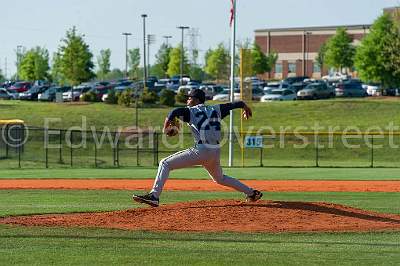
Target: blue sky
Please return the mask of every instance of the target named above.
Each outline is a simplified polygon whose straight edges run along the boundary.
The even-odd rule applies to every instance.
[[[204,51],[222,42],[228,45],[230,38],[229,18],[230,0],[117,0],[111,1],[97,0],[0,0],[0,8],[1,12],[0,21],[0,66],[4,74],[5,57],[8,62],[8,77],[15,72],[15,51],[17,46],[21,45],[28,49],[38,45],[47,48],[51,54],[56,51],[67,29],[75,25],[80,33],[85,35],[85,39],[94,55],[98,55],[101,49],[110,48],[112,52],[111,61],[112,67],[124,68],[125,44],[122,32],[129,32],[133,34],[129,39],[129,48],[142,47],[142,21],[141,14],[148,14],[146,21],[146,32],[156,36],[156,43],[150,47],[151,62],[154,62],[154,54],[165,39],[161,36],[168,35],[173,37],[168,41],[173,45],[177,45],[181,39],[180,31],[175,27],[182,25],[198,29],[197,45],[201,52],[201,58]],[[271,28],[360,24],[370,24],[381,14],[383,8],[400,5],[399,0],[337,0],[333,1],[321,0],[237,0],[237,40],[253,39],[255,29]],[[190,39],[185,36],[185,44],[190,44]]]

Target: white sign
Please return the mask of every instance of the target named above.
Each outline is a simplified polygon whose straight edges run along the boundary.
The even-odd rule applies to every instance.
[[[261,136],[247,136],[246,135],[244,144],[246,148],[262,148],[263,146],[263,137]]]

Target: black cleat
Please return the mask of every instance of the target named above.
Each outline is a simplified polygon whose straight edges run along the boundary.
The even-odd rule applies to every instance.
[[[253,194],[251,196],[247,195],[246,198],[246,202],[255,202],[259,200],[263,195],[260,191],[256,190],[253,190]]]
[[[158,207],[159,205],[159,199],[154,196],[150,193],[143,195],[133,195],[133,200],[140,203],[144,203],[149,205],[153,207]]]

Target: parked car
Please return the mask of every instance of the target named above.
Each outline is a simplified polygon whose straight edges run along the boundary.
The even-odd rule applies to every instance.
[[[366,88],[366,91],[369,96],[376,96],[381,95],[381,87],[379,83],[368,83],[370,84],[365,84]]]
[[[280,84],[280,82],[268,82],[264,87],[263,89],[265,93],[266,93],[275,89],[279,88]]]
[[[79,85],[72,89],[72,93],[69,91],[63,93],[63,101],[71,101],[71,100],[75,101],[79,101],[81,95],[89,91],[92,87],[91,87],[88,85]]]
[[[19,99],[22,100],[38,100],[38,94],[41,93],[42,93],[48,89],[49,89],[49,86],[32,86],[28,91],[21,93],[19,93]]]
[[[230,89],[225,89],[227,90],[224,90],[220,93],[214,96],[212,100],[217,101],[230,101]],[[240,91],[238,88],[234,90],[234,100],[240,100]]]
[[[202,85],[198,88],[204,91],[206,96],[206,99],[210,100],[213,99],[214,96],[220,93],[224,90],[222,86],[217,85],[213,84],[210,84],[206,85]]]
[[[347,80],[350,78],[347,74],[344,74],[339,72],[335,72],[333,73],[329,73],[331,74],[322,77],[323,80],[331,82],[335,82]]]
[[[0,99],[3,99],[10,100],[14,98],[8,91],[8,90],[4,88],[0,88]]]
[[[10,85],[9,90],[12,91],[19,93],[23,92],[28,91],[31,87],[32,86],[30,82],[15,82],[11,87]]]
[[[289,85],[294,83],[303,82],[305,80],[310,78],[307,76],[297,76],[295,77],[289,77],[285,79],[280,83],[284,84],[288,84]]]
[[[42,93],[39,93],[38,96],[38,100],[41,101],[55,101],[56,99],[56,95],[57,93],[61,93],[61,97],[62,97],[62,93],[72,90],[70,86],[54,86],[56,87],[51,87]]]
[[[258,101],[265,95],[264,90],[258,87],[256,87],[252,89],[252,100]]]
[[[362,88],[362,83],[358,80],[346,80],[348,81],[343,81],[336,84],[335,92],[336,96],[343,97],[364,97],[368,95],[366,91]]]
[[[263,96],[261,97],[260,101],[263,102],[279,101],[283,101],[296,100],[296,93],[293,91],[289,89],[275,89],[267,93]]]
[[[327,86],[327,83],[315,82],[314,83],[308,84],[305,88],[298,91],[297,94],[297,99],[313,99],[330,98],[335,97],[335,90],[331,87]]]

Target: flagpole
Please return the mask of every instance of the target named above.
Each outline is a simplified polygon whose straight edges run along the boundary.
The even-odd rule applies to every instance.
[[[236,24],[236,0],[232,0],[231,29],[231,47],[230,45],[231,53],[231,63],[230,84],[230,101],[234,103],[234,88],[235,82],[234,78],[235,78],[234,74],[235,62],[235,52]],[[233,138],[234,134],[233,127],[233,123],[234,119],[233,114],[233,110],[231,110],[230,113],[229,137],[229,161],[228,163],[229,167],[233,167],[233,161],[234,157],[233,155],[234,151],[233,146]]]

